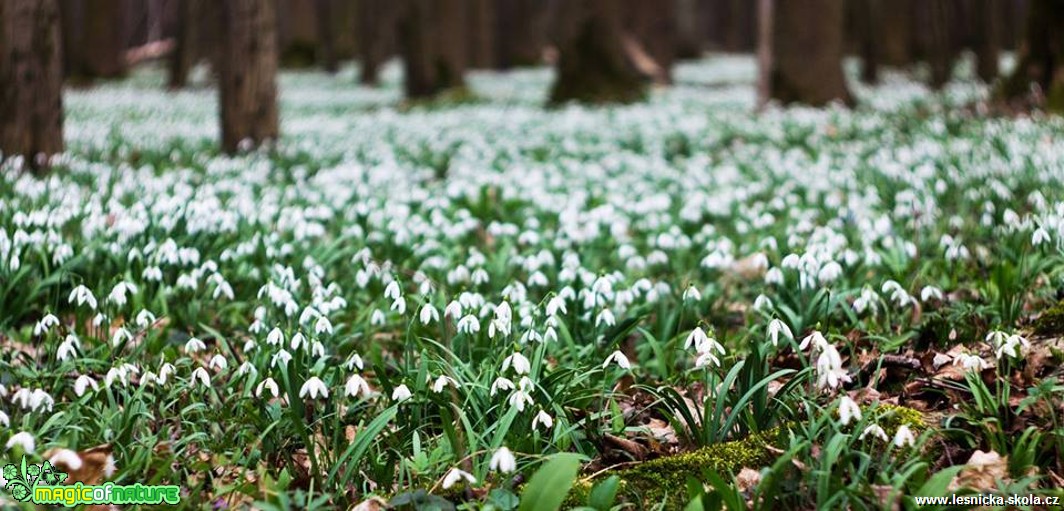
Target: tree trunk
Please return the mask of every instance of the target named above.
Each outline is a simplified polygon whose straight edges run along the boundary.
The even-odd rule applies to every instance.
[[[647,81],[631,58],[631,52],[626,50],[621,22],[621,0],[563,0],[558,13],[558,59],[556,67],[556,80],[551,90],[550,103],[557,104],[573,100],[592,103],[615,102],[632,102],[642,99],[646,93]]]
[[[85,18],[84,43],[84,61],[80,74],[87,79],[123,77],[128,69],[125,60],[125,52],[127,45],[127,35],[126,11],[128,7],[125,0],[87,0],[84,13]]]
[[[497,18],[495,8],[496,0],[468,0],[468,63],[470,68],[485,69],[494,67],[497,61],[495,35]]]
[[[359,47],[361,62],[360,82],[365,85],[376,86],[379,82],[379,74],[381,66],[394,53],[395,39],[396,19],[398,11],[396,4],[398,0],[359,0],[358,32],[360,36]]]
[[[855,24],[858,49],[861,59],[861,81],[865,83],[874,84],[879,82],[879,63],[881,58],[879,43],[881,39],[879,35],[880,30],[881,8],[880,0],[850,0],[855,2]]]
[[[28,166],[33,169],[42,169],[48,166],[48,156],[63,151],[63,113],[61,91],[63,77],[62,70],[59,11],[55,0],[3,0],[0,4],[0,107],[0,158],[16,155],[23,155]]]
[[[324,69],[327,73],[334,74],[338,71],[338,63],[336,55],[334,37],[332,27],[333,14],[332,13],[332,0],[315,0],[315,13],[318,29],[318,38],[319,42],[318,47],[319,52],[318,59]]]
[[[699,0],[674,0],[675,4],[674,14],[675,34],[675,57],[679,59],[697,59],[702,55],[703,47],[706,38],[702,23],[702,15]]]
[[[406,97],[413,99],[433,97],[446,92],[465,89],[464,76],[467,52],[466,11],[463,7],[463,0],[404,0],[399,25],[400,48],[404,65]]]
[[[278,133],[278,115],[276,78],[278,59],[276,14],[274,0],[227,0],[219,4],[224,30],[221,55],[220,78],[220,93],[222,146],[225,151],[231,154],[248,147],[248,143],[256,145],[277,139]]]
[[[973,49],[976,55],[976,71],[980,79],[987,83],[994,81],[999,76],[999,61],[1001,33],[1001,21],[997,13],[1000,12],[999,0],[974,0],[974,12]]]
[[[763,0],[760,6],[769,8],[760,13],[761,28],[759,32],[762,56],[759,97],[761,103],[775,100],[786,104],[796,102],[819,106],[835,101],[840,101],[848,105],[853,103],[842,68],[844,7],[843,0]]]
[[[627,32],[632,35],[650,60],[647,69],[656,84],[669,84],[672,80],[671,72],[676,53],[676,0],[660,0],[656,2],[648,2],[644,0],[626,0],[624,4],[624,26]]]
[[[174,48],[169,60],[169,87],[174,90],[187,86],[188,75],[195,64],[199,55],[197,46],[198,40],[198,24],[203,17],[202,0],[177,0],[176,32],[174,37],[175,43]]]
[[[1057,113],[1064,113],[1064,2],[1057,0],[1032,0],[1029,7],[1027,31],[1018,58],[1018,64],[1013,72],[1002,84],[997,94],[1001,99],[1015,102],[1019,101],[1023,107],[1041,104],[1049,111]]]
[[[495,0],[497,11],[497,28],[498,68],[505,69],[537,65],[543,62],[543,51],[547,44],[547,36],[546,21],[548,13],[548,5],[546,0]]]
[[[950,79],[952,72],[953,58],[955,54],[955,49],[952,43],[954,39],[951,29],[950,21],[954,14],[950,4],[953,0],[921,0],[919,13],[921,18],[923,29],[919,31],[920,35],[919,40],[922,55],[929,65],[930,71],[930,84],[933,89],[941,89]]]
[[[881,10],[880,27],[878,43],[881,47],[880,54],[884,65],[899,67],[911,65],[913,58],[911,45],[912,37],[913,0],[894,0],[883,6]]]

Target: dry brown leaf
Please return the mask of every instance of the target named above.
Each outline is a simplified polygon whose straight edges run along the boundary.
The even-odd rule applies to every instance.
[[[761,480],[761,473],[748,467],[743,467],[736,476],[736,481],[738,488],[741,492],[748,493],[758,485]]]
[[[1007,457],[1003,457],[994,451],[986,452],[977,449],[952,483],[951,488],[967,487],[977,491],[985,492],[998,488],[998,481],[1007,479],[1008,475]]]

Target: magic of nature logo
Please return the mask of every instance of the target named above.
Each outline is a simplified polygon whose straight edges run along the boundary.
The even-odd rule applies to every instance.
[[[68,474],[56,469],[48,460],[40,464],[29,464],[23,455],[21,465],[9,464],[3,467],[3,476],[6,481],[5,489],[14,500],[21,502],[31,502],[35,504],[55,504],[71,507],[83,505],[125,504],[130,505],[154,505],[167,504],[174,505],[180,502],[180,487],[173,485],[145,485],[138,483],[127,485],[120,485],[109,482],[99,485],[84,485],[80,482],[68,485],[62,483],[68,479]]]

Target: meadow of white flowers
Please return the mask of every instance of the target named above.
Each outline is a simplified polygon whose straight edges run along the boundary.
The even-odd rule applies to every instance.
[[[772,109],[755,115],[752,59],[721,56],[679,68],[676,87],[656,91],[646,103],[610,108],[542,108],[551,75],[541,70],[471,76],[475,101],[402,106],[396,68],[387,72],[383,89],[358,88],[352,76],[292,73],[281,76],[282,139],[275,152],[257,151],[233,158],[218,155],[215,92],[209,87],[166,93],[158,71],[66,94],[68,150],[49,177],[0,171],[0,436],[10,460],[25,453],[45,458],[106,444],[111,451],[108,479],[180,484],[188,506],[242,505],[346,508],[374,494],[386,499],[421,489],[503,509],[516,505],[522,482],[550,454],[567,451],[598,460],[604,433],[640,440],[655,419],[674,436],[666,451],[684,451],[807,420],[844,435],[853,453],[876,452],[875,441],[915,454],[886,464],[919,463],[930,473],[935,455],[919,447],[934,433],[876,424],[877,399],[854,389],[877,387],[884,402],[900,393],[860,373],[868,355],[930,353],[936,369],[949,364],[1002,381],[1025,359],[1032,316],[1057,302],[1064,230],[1064,120],[1048,117],[998,118],[978,115],[987,87],[961,79],[939,94],[897,75],[876,88],[859,87],[860,109]],[[848,498],[859,499],[875,484],[913,484],[868,476]]]

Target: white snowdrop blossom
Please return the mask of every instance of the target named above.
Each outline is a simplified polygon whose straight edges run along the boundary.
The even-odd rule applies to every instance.
[[[459,386],[456,380],[450,377],[445,375],[441,375],[433,382],[432,389],[433,392],[438,394],[443,392],[448,384],[455,388]]]
[[[913,446],[916,440],[914,435],[908,425],[902,424],[897,430],[893,439],[892,443],[894,446],[899,448],[907,446]]]
[[[207,346],[201,340],[195,337],[190,337],[184,345],[184,349],[188,354],[194,353],[205,350]]]
[[[322,380],[316,376],[312,376],[306,380],[304,384],[300,387],[299,397],[302,398],[319,399],[319,395],[323,399],[327,399],[329,396],[328,388]]]
[[[357,374],[355,374],[348,378],[345,384],[345,396],[350,397],[357,397],[361,394],[367,396],[372,393],[367,381]]]
[[[845,395],[840,398],[838,408],[841,424],[848,425],[853,420],[861,421],[862,417],[862,413],[860,407],[853,399],[846,395]]]
[[[768,334],[773,346],[778,346],[779,339],[781,334],[788,339],[793,339],[794,337],[792,332],[786,324],[777,318],[770,321],[768,328]]]
[[[1049,233],[1045,228],[1040,226],[1033,232],[1031,240],[1032,245],[1037,246],[1047,243],[1051,241]]]
[[[539,410],[533,419],[532,424],[532,428],[535,429],[541,425],[542,425],[544,429],[549,429],[553,427],[554,421],[552,417],[543,410]]]
[[[420,322],[424,325],[429,325],[431,322],[440,320],[440,316],[439,312],[432,304],[426,303],[421,308],[419,316]]]
[[[445,476],[442,483],[442,489],[449,489],[460,481],[464,480],[468,484],[476,484],[476,479],[473,475],[458,468],[452,468]]]
[[[463,333],[471,335],[476,334],[480,329],[480,323],[478,319],[471,314],[470,314],[463,317],[458,321],[457,328],[458,333]]]
[[[75,379],[74,386],[74,391],[76,396],[81,397],[85,394],[87,389],[90,387],[95,391],[100,390],[95,380],[87,375],[82,374]]]
[[[513,473],[516,469],[516,460],[514,455],[507,447],[503,446],[495,451],[489,461],[489,470],[505,473]]]
[[[503,391],[512,390],[516,388],[512,381],[504,377],[497,377],[493,382],[490,388],[490,395],[495,396],[499,391]]]
[[[6,443],[6,449],[10,450],[16,447],[20,448],[24,453],[31,454],[35,452],[36,444],[34,437],[29,432],[22,431],[11,436]]]
[[[227,369],[228,363],[224,356],[220,354],[216,354],[209,360],[208,367],[219,371],[223,371]]]
[[[691,301],[696,302],[701,301],[702,297],[700,292],[695,286],[691,285],[684,292],[682,297],[682,301],[687,302]]]
[[[859,437],[860,441],[864,439],[870,435],[874,438],[877,438],[884,442],[888,442],[889,438],[883,428],[876,424],[871,424],[865,428]]]
[[[194,387],[197,383],[201,386],[205,388],[210,388],[211,385],[210,376],[206,369],[199,367],[193,371],[191,375],[190,386]]]
[[[616,365],[622,369],[627,370],[631,368],[630,362],[623,352],[618,350],[611,353],[605,360],[602,365],[603,370],[611,363],[616,363]]]
[[[514,372],[519,375],[524,374],[528,374],[531,368],[531,363],[526,357],[519,352],[514,352],[503,360],[501,368],[502,373],[506,371],[512,367]]]
[[[411,392],[405,384],[401,384],[392,391],[391,399],[396,402],[402,402],[407,400],[411,398],[412,396]]]
[[[261,397],[264,390],[268,391],[272,397],[276,398],[280,394],[278,385],[273,378],[266,378],[257,385],[255,391],[255,397]]]

